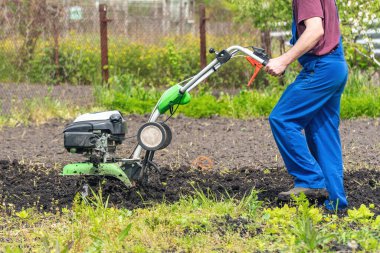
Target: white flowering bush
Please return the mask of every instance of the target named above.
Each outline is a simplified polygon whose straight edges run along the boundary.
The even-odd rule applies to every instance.
[[[375,56],[375,46],[372,37],[376,34],[380,34],[380,0],[337,0],[340,15],[342,32],[346,47],[348,48],[347,53],[358,54],[367,59],[380,66],[380,62]],[[358,41],[364,42],[364,46],[358,43]],[[352,55],[348,55],[349,58]]]

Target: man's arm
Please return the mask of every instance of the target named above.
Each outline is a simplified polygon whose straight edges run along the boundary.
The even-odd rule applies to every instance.
[[[305,30],[296,43],[290,50],[279,57],[271,59],[265,68],[265,70],[270,74],[276,76],[283,74],[289,64],[290,64],[304,54],[310,51],[318,42],[322,38],[324,34],[322,19],[319,17],[314,17],[304,21],[306,28]]]

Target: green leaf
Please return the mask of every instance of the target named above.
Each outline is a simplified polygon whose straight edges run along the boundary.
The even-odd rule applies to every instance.
[[[131,223],[129,224],[128,224],[126,228],[119,233],[118,238],[119,241],[123,241],[128,235],[131,229],[132,225],[132,223]]]
[[[26,210],[22,210],[22,211],[16,213],[16,217],[17,216],[22,219],[25,219],[29,217],[29,215],[27,211]]]

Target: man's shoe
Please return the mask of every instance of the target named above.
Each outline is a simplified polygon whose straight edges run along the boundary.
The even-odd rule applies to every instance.
[[[298,196],[302,193],[304,193],[307,198],[313,199],[317,199],[328,198],[328,194],[327,190],[322,188],[320,189],[304,188],[300,187],[296,187],[288,191],[279,193],[278,195],[278,199],[282,201],[290,201],[292,195],[297,196]]]

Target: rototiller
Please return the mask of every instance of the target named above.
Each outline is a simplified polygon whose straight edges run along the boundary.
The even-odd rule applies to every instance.
[[[147,123],[143,124],[139,129],[136,136],[138,144],[129,158],[117,158],[115,155],[116,146],[122,143],[125,139],[126,125],[125,121],[119,111],[110,111],[84,114],[75,119],[73,123],[69,124],[64,130],[64,146],[69,152],[83,154],[88,158],[88,162],[77,163],[66,165],[63,169],[62,175],[81,175],[104,176],[111,176],[120,180],[128,187],[132,187],[136,181],[142,181],[149,173],[149,171],[154,169],[159,171],[158,165],[152,161],[156,151],[167,147],[170,143],[172,139],[172,132],[168,125],[164,122],[158,122],[158,117],[168,111],[171,117],[179,105],[184,105],[190,102],[191,98],[189,92],[218,69],[232,58],[240,56],[242,52],[255,69],[253,75],[248,84],[248,86],[252,83],[262,67],[268,63],[269,58],[263,49],[252,47],[231,46],[228,49],[217,52],[211,48],[209,52],[216,55],[215,59],[207,66],[196,75],[184,81],[173,86],[164,92],[154,108]],[[141,155],[144,149],[145,153],[143,157]],[[184,86],[179,85],[187,81]]]

